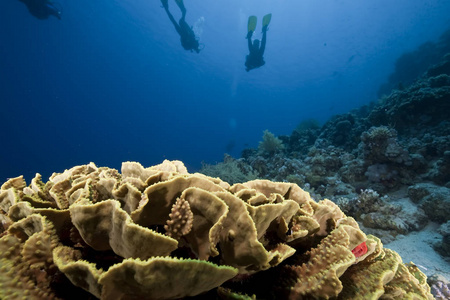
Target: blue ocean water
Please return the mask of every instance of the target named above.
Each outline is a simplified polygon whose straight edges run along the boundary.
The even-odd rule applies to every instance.
[[[61,21],[54,17],[44,20],[35,19],[19,0],[4,0],[0,5],[0,181],[23,174],[29,181],[37,171],[46,179],[52,173],[92,161],[98,165],[119,168],[122,161],[138,161],[145,165],[154,165],[165,159],[183,160],[191,172],[198,170],[202,161],[213,163],[221,160],[225,151],[238,158],[242,149],[256,146],[265,128],[277,135],[290,133],[303,120],[313,118],[323,123],[330,117],[376,100],[379,87],[394,69],[395,59],[425,42],[436,40],[450,25],[450,0],[376,0],[362,1],[338,0],[219,0],[215,1],[185,0],[187,11],[186,22],[195,26],[204,49],[198,54],[183,50],[179,37],[158,0],[119,1],[115,0],[79,1],[57,0],[63,9]],[[268,33],[264,67],[245,72],[247,19],[251,15],[259,16],[256,35],[260,37],[261,19],[267,13],[273,13]],[[182,16],[174,1],[169,0],[169,8],[177,20]]]

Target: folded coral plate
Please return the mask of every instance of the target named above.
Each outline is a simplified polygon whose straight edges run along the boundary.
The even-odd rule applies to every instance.
[[[342,299],[377,299],[381,297],[392,299],[432,299],[425,275],[412,265],[405,265],[398,254],[384,247],[378,238],[363,234],[355,220],[345,215],[336,204],[326,199],[317,202],[296,184],[258,180],[231,185],[218,178],[189,173],[181,161],[165,161],[161,164],[146,168],[135,162],[124,162],[120,171],[92,164],[77,166],[58,174],[54,173],[45,183],[38,173],[28,186],[22,177],[12,178],[2,185],[0,191],[0,298],[53,299],[177,299],[188,297],[215,299],[327,299],[335,297]]]

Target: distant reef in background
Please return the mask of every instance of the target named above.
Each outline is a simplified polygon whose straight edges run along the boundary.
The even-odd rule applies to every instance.
[[[445,54],[450,52],[450,29],[443,33],[437,42],[432,42],[430,41],[422,44],[414,51],[406,53],[399,57],[396,62],[394,72],[389,76],[388,81],[379,88],[378,97],[382,97],[391,93],[395,89],[402,89],[411,84],[428,69],[430,65],[437,64]]]
[[[353,110],[347,113],[333,116],[322,127],[315,119],[302,120],[290,135],[276,136],[266,129],[257,148],[243,149],[241,158],[236,159],[226,154],[223,162],[216,165],[204,164],[201,172],[221,177],[226,177],[229,182],[241,182],[246,179],[263,178],[281,181],[294,181],[302,185],[309,184],[311,189],[323,196],[336,195],[329,191],[330,183],[327,178],[334,177],[345,183],[360,187],[372,188],[385,192],[396,190],[405,185],[426,181],[450,188],[450,56],[450,52],[441,57],[440,61],[428,67],[426,71],[411,84],[401,90],[397,89],[377,101]]]

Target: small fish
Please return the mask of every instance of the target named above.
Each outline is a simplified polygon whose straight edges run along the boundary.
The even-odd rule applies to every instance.
[[[352,251],[356,258],[358,258],[367,253],[368,249],[366,243],[367,242],[364,242],[354,248]]]

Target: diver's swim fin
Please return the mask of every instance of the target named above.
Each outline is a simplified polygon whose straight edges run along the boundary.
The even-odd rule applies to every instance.
[[[272,15],[270,12],[269,14],[267,14],[263,17],[262,26],[265,27],[263,26],[268,26],[270,23]]]
[[[255,31],[257,23],[257,17],[255,16],[250,16],[248,19],[248,32],[252,32]]]

